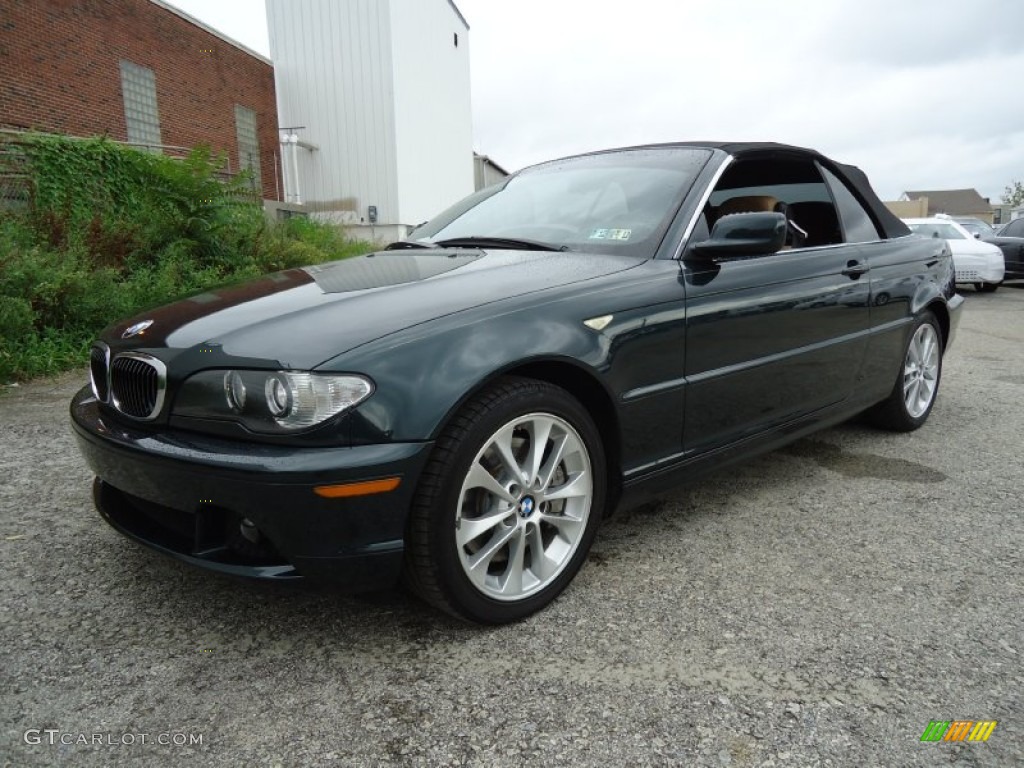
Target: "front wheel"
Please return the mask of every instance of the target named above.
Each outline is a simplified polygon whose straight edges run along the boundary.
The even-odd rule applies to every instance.
[[[1000,283],[987,283],[979,282],[975,284],[976,290],[980,292],[991,293],[995,292],[999,287]]]
[[[936,398],[941,377],[942,355],[942,335],[937,320],[932,312],[926,311],[917,318],[908,342],[901,371],[888,398],[867,412],[868,419],[875,425],[884,429],[906,432],[915,430],[924,424],[930,414]]]
[[[538,611],[557,597],[572,580],[585,559],[603,515],[606,471],[604,451],[595,423],[583,406],[564,390],[542,381],[507,377],[469,401],[441,434],[421,479],[408,530],[405,576],[410,587],[429,603],[456,616],[481,623],[496,624],[517,620]]]

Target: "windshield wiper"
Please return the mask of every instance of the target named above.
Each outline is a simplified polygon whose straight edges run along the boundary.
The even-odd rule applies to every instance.
[[[545,251],[559,252],[569,250],[568,246],[559,246],[533,240],[482,236],[470,236],[434,241],[435,246],[460,248],[461,247]]]
[[[433,249],[438,246],[428,242],[405,240],[401,240],[390,243],[383,249],[387,251],[393,250],[416,249]]]

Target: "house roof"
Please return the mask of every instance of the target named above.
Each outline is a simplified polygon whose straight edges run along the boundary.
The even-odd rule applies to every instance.
[[[991,211],[991,205],[973,188],[967,189],[941,190],[909,190],[904,192],[905,197],[910,200],[918,199],[924,197],[928,198],[928,215],[930,216],[936,213],[945,213],[955,215],[965,215]]]

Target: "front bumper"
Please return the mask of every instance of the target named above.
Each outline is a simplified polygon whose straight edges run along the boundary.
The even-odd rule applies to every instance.
[[[418,478],[431,450],[432,443],[397,443],[354,447],[306,448],[243,443],[193,433],[144,431],[110,420],[101,411],[88,387],[77,394],[71,404],[72,425],[82,454],[97,477],[93,495],[101,515],[118,531],[163,553],[198,566],[230,574],[267,579],[287,579],[305,576],[328,579],[354,591],[386,587],[398,580],[402,565],[404,528]],[[399,486],[391,492],[345,498],[325,498],[314,493],[314,487],[400,477]]]
[[[991,255],[969,255],[959,254],[954,256],[955,279],[957,283],[986,283],[997,284],[1003,282],[1005,271],[1005,264],[1002,253],[998,252]]]

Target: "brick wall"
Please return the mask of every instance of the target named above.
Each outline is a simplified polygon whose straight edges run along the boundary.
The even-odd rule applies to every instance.
[[[275,181],[275,157],[279,154],[273,66],[149,0],[0,0],[0,127],[25,128],[83,136],[106,134],[115,139],[127,140],[119,61],[125,59],[154,71],[155,75],[162,144],[190,147],[203,143],[229,154],[231,169],[239,169],[235,119],[235,103],[253,109],[257,114],[263,194],[267,199],[278,199]]]

